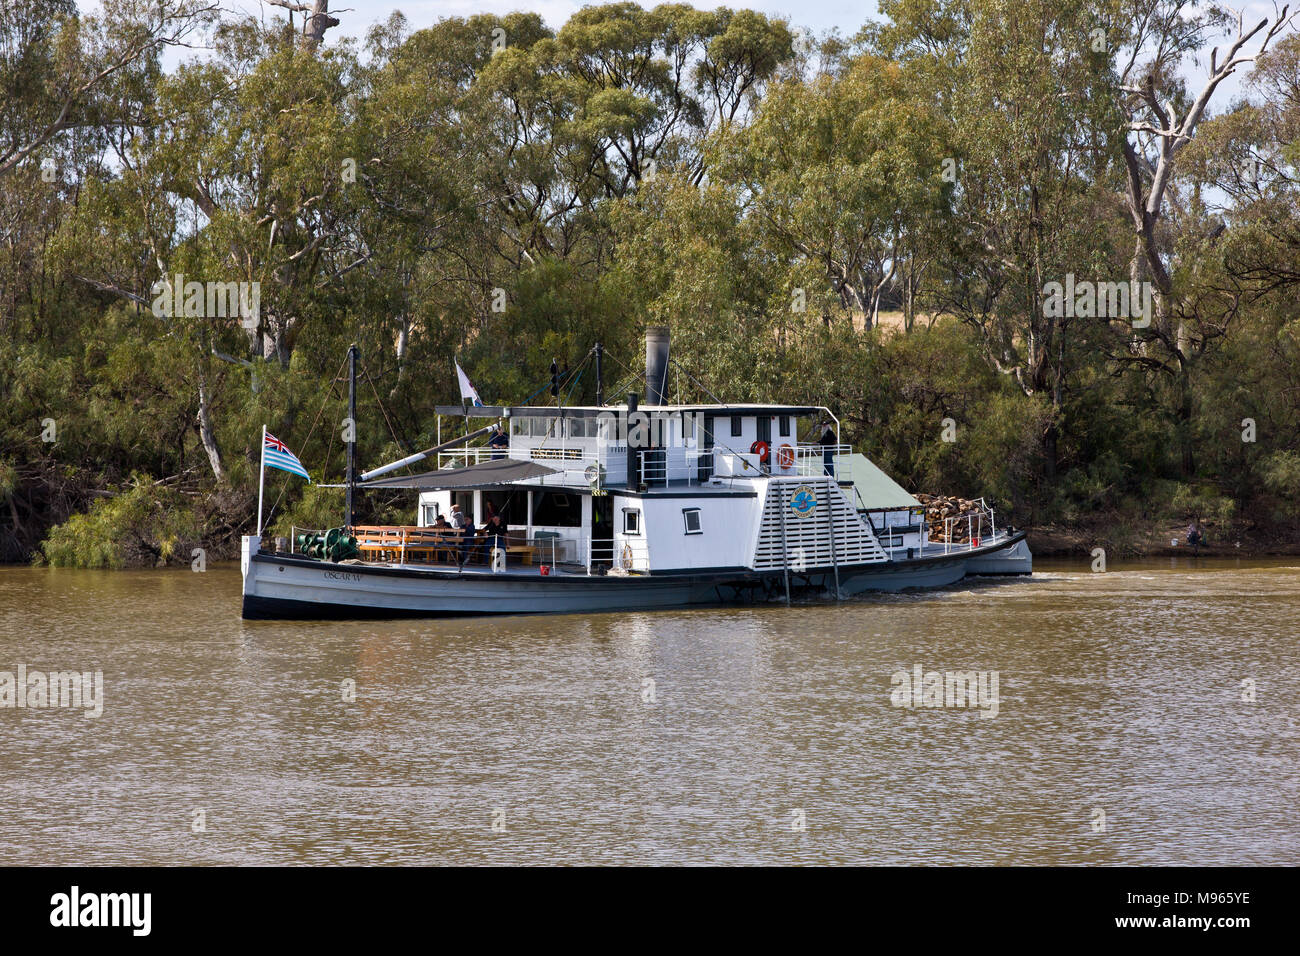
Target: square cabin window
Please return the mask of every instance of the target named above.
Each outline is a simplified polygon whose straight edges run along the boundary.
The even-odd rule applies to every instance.
[[[790,417],[787,415],[779,416],[779,437],[788,437],[790,434]]]
[[[623,509],[624,522],[623,523],[623,533],[631,535],[640,535],[640,513],[639,509]]]
[[[697,534],[702,534],[701,517],[700,509],[696,508],[687,508],[682,511],[684,522],[684,533],[688,535]]]
[[[742,433],[742,416],[731,416],[731,435],[734,437],[739,437]]]

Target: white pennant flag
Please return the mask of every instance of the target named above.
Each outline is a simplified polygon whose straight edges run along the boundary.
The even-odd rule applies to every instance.
[[[483,403],[474,387],[457,361],[455,362],[462,402],[475,406],[483,406]]]

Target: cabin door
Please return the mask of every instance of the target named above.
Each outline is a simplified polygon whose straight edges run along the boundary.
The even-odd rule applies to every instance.
[[[592,495],[591,566],[595,568],[610,568],[613,564],[613,537],[614,529],[612,499],[610,495]]]
[[[712,454],[714,447],[714,423],[715,419],[711,416],[705,416],[703,422],[703,434],[700,438],[699,446],[701,451],[698,467],[698,480],[702,483],[706,481],[712,476],[713,470]]]
[[[756,434],[757,440],[765,443],[770,451],[772,444],[772,418],[768,416],[759,416],[756,421]],[[773,457],[769,451],[769,459],[767,464],[761,467],[764,472],[770,472],[771,468],[771,464]]]

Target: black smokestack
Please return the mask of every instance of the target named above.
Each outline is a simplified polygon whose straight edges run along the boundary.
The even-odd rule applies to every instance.
[[[664,405],[666,397],[670,340],[670,331],[668,327],[658,326],[647,327],[645,339],[646,359],[646,406]]]

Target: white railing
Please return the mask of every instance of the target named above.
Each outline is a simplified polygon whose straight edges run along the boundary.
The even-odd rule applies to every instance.
[[[983,497],[975,500],[978,508],[973,511],[945,518],[942,536],[932,543],[943,542],[945,554],[964,549],[973,550],[981,545],[984,541],[996,538],[997,532],[994,510],[988,506]]]
[[[699,485],[701,462],[707,463],[711,474],[714,452],[679,447],[662,449],[647,449],[641,455],[641,481],[648,485]]]
[[[794,447],[796,458],[795,472],[801,476],[818,477],[834,477],[836,481],[847,482],[852,481],[852,473],[849,457],[852,453],[852,446],[845,444],[826,445],[812,444],[801,444]],[[774,462],[780,449],[774,449],[772,453]]]
[[[589,447],[576,446],[496,448],[480,446],[445,451],[437,454],[437,469],[459,468],[505,458],[534,461],[557,470],[556,474],[544,476],[538,481],[547,485],[588,484],[584,470],[595,462],[605,468],[607,485],[622,485],[626,479],[626,445],[605,446],[603,457]],[[709,450],[679,446],[641,450],[641,482],[653,485],[699,485],[702,465],[710,477],[727,469],[721,467],[721,458],[728,456],[757,460],[747,449],[733,450],[721,442]],[[736,470],[736,474],[745,477],[770,474],[780,476],[825,477],[828,473],[840,482],[852,482],[850,459],[852,445],[793,444],[777,440],[769,448],[768,461],[754,470]],[[782,447],[791,449],[784,456]]]
[[[590,549],[591,558],[589,568],[594,565],[608,565],[617,571],[638,572],[646,572],[650,571],[648,549],[644,540],[625,540],[618,543],[596,545],[594,542]]]

